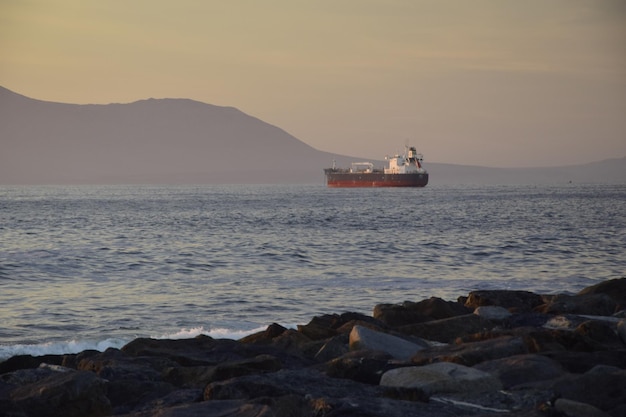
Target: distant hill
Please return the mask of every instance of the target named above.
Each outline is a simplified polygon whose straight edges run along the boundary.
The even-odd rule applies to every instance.
[[[364,158],[356,156],[337,155],[315,149],[282,130],[231,107],[221,107],[186,99],[149,99],[126,104],[82,105],[47,102],[29,98],[0,87],[0,184],[100,184],[143,183],[149,184],[212,183],[324,183],[322,168],[331,166],[334,159],[339,167]],[[475,167],[445,164],[425,164],[431,174],[431,184],[478,183],[613,182],[626,182],[626,158],[578,166],[537,169],[510,169]]]

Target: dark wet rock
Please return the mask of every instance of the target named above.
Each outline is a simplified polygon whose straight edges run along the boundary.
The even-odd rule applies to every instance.
[[[617,302],[611,296],[601,293],[593,294],[571,295],[561,294],[554,297],[548,302],[540,306],[536,307],[536,311],[546,314],[581,314],[588,315],[609,316],[616,312],[618,308]]]
[[[473,314],[466,314],[468,315],[457,316],[445,319],[437,320],[398,327],[397,331],[403,333],[419,337],[423,339],[445,343],[451,343],[458,338],[468,335],[485,331],[493,328],[497,325],[492,322]]]
[[[574,332],[584,337],[591,342],[595,350],[620,349],[626,348],[626,345],[621,340],[617,332],[617,323],[613,323],[604,321],[592,320],[587,320],[576,327]]]
[[[6,361],[0,363],[0,375],[22,369],[31,369],[38,368],[42,363],[58,365],[63,365],[63,356],[59,355],[45,355],[41,356],[23,355],[18,355],[7,359]]]
[[[566,416],[585,417],[611,417],[610,415],[595,407],[591,405],[577,401],[566,399],[560,398],[555,401],[554,405],[554,409],[558,412],[562,413]]]
[[[582,351],[591,352],[596,347],[600,346],[586,336],[579,334],[572,330],[528,327],[519,327],[512,329],[496,329],[489,331],[476,333],[456,339],[457,344],[472,342],[483,341],[506,336],[515,337],[522,339],[526,347],[527,353],[536,353],[548,351]]]
[[[270,406],[260,403],[250,403],[240,400],[226,400],[215,402],[196,402],[176,405],[171,407],[163,408],[160,407],[122,415],[125,417],[276,417],[277,415],[272,411]]]
[[[257,357],[235,361],[222,363],[214,366],[176,367],[169,368],[163,372],[163,379],[168,382],[178,387],[202,387],[211,382],[223,380],[256,373],[273,372],[282,369],[282,363],[274,357],[269,355],[261,355]]]
[[[559,363],[567,372],[580,374],[588,371],[597,365],[603,365],[626,369],[626,349],[621,350],[597,351],[591,352],[569,351],[564,350],[539,352],[539,354],[547,357]]]
[[[254,404],[262,403],[268,405],[272,410],[276,410],[275,402],[285,398],[299,399],[294,408],[282,408],[281,414],[272,415],[298,416],[350,416],[405,417],[411,415],[419,415],[427,417],[460,415],[457,410],[446,410],[444,406],[425,403],[425,396],[414,390],[400,390],[366,384],[361,384],[350,380],[329,378],[322,373],[312,370],[283,370],[272,374],[248,376],[218,383],[210,384],[205,391],[205,402],[219,402],[232,398],[238,398]],[[396,398],[401,396],[402,400],[396,400]],[[308,411],[306,407],[301,405],[308,405]]]
[[[505,308],[510,311],[516,313],[530,312],[536,307],[544,303],[541,296],[531,292],[525,291],[501,290],[482,290],[480,291],[472,291],[464,302],[465,307],[472,309],[482,306],[497,306]]]
[[[252,374],[260,373],[275,372],[282,369],[282,364],[278,359],[269,355],[261,355],[257,357],[238,361],[228,362],[215,366],[209,375],[207,383],[229,379]]]
[[[558,397],[591,405],[607,413],[613,415],[612,410],[626,404],[626,370],[608,366],[598,365],[583,374],[569,374],[557,380],[552,384],[552,388]]]
[[[498,378],[501,382],[504,388],[508,389],[514,386],[530,382],[548,380],[554,379],[563,375],[565,371],[560,363],[545,356],[534,354],[521,354],[487,361],[477,364],[474,368],[491,374]]]
[[[273,323],[266,328],[266,330],[249,335],[239,340],[242,344],[243,343],[266,344],[271,343],[272,340],[280,335],[288,329],[276,323]]]
[[[616,330],[619,337],[621,341],[625,344],[626,344],[626,320],[621,319],[618,323],[616,327]]]
[[[167,358],[184,366],[205,365],[214,365],[221,362],[226,361],[238,360],[250,356],[250,352],[245,349],[242,344],[230,339],[214,339],[205,335],[201,335],[191,339],[177,339],[179,340],[138,338],[125,345],[121,350],[129,356],[153,356]]]
[[[616,312],[622,310],[626,310],[626,277],[618,279],[613,279],[604,281],[581,290],[577,295],[601,294],[605,294],[615,301],[617,305]]]
[[[485,361],[516,355],[528,353],[526,345],[521,337],[506,336],[475,342],[433,347],[418,352],[413,356],[411,360],[414,364],[423,365],[438,362],[451,362],[467,366],[472,366]]]
[[[318,362],[326,362],[344,355],[349,352],[349,334],[341,334],[339,335],[327,340],[318,351],[313,358]]]
[[[507,328],[528,327],[540,327],[544,325],[552,317],[548,315],[535,312],[527,312],[525,313],[516,313],[512,314],[509,318],[505,319],[501,327]]]
[[[352,328],[346,328],[345,325],[352,322],[359,322],[366,323],[375,327],[384,327],[383,323],[371,317],[358,313],[351,312],[340,314],[330,314],[314,317],[307,325],[297,325],[298,331],[312,340],[321,340],[330,338],[342,332],[349,332]]]
[[[135,357],[127,355],[126,353],[117,349],[110,348],[103,352],[80,358],[75,369],[93,372],[100,377],[109,380],[129,379],[148,380],[154,380],[159,379],[163,369],[177,365],[177,363],[167,358],[155,357]]]
[[[390,370],[384,373],[381,378],[380,385],[389,387],[418,388],[430,395],[442,393],[459,392],[474,392],[497,391],[503,388],[499,379],[488,373],[477,369],[449,362],[439,362],[428,365],[422,366],[403,367]]]
[[[423,322],[442,319],[471,313],[471,311],[457,302],[446,301],[437,297],[433,297],[419,302],[414,302],[406,301],[401,304],[379,304],[374,307],[373,313],[373,317],[378,320],[393,328]]]
[[[366,351],[356,351],[350,352],[325,364],[324,369],[327,375],[334,378],[350,379],[351,380],[368,384],[378,384],[383,373],[388,370],[396,367],[390,364],[390,360],[394,358],[385,352],[377,351]]]
[[[29,380],[30,382],[21,384],[10,392],[11,408],[22,413],[27,416],[71,416],[81,417],[86,415],[95,416],[103,416],[111,414],[111,405],[106,395],[105,381],[90,372],[79,371],[58,368],[42,368],[18,371],[4,380],[11,384],[19,380],[24,381]]]

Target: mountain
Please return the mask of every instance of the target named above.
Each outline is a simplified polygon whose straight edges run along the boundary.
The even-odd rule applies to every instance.
[[[0,87],[0,184],[104,184],[137,183],[161,184],[194,183],[324,183],[322,168],[331,166],[333,159],[340,167],[362,158],[334,154],[317,150],[277,127],[271,125],[231,107],[222,107],[185,99],[148,99],[126,104],[82,105],[49,102],[32,99]],[[431,184],[461,183],[595,182],[615,182],[616,175],[623,182],[626,177],[626,158],[582,166],[538,169],[510,169],[475,167],[445,164],[427,164],[431,177]]]

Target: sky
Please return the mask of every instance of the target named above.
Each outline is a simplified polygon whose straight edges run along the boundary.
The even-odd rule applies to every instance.
[[[626,1],[617,0],[183,0],[0,0],[0,85],[31,98],[68,103],[125,103],[148,98],[188,98],[216,105],[231,106],[282,129],[318,150],[378,160],[414,144],[429,162],[505,167],[557,166],[626,157]]]

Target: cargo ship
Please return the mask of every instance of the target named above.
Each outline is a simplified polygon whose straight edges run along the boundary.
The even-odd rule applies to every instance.
[[[423,187],[427,185],[429,177],[428,173],[423,166],[423,156],[417,153],[415,147],[407,147],[403,155],[395,155],[392,157],[386,157],[387,166],[381,169],[374,168],[374,164],[370,162],[356,162],[351,164],[351,168],[336,168],[334,162],[332,168],[325,168],[326,184],[329,187]]]

